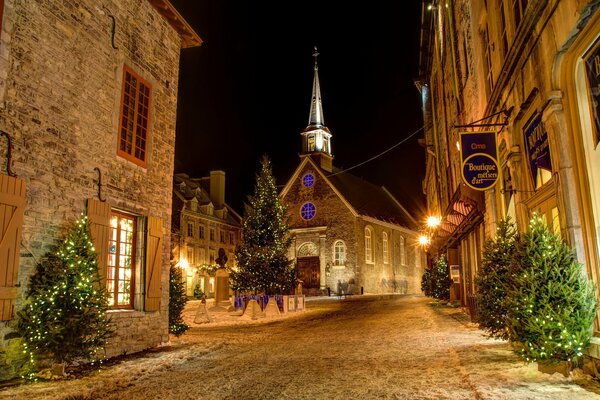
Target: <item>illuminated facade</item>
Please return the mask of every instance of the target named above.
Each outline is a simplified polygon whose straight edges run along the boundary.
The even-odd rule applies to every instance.
[[[301,162],[280,195],[289,213],[292,244],[289,250],[289,258],[294,259],[298,276],[302,281],[304,294],[313,295],[333,293],[420,293],[420,280],[424,265],[424,257],[418,244],[417,233],[411,229],[416,223],[401,205],[386,189],[363,180],[334,167],[331,143],[332,136],[324,121],[317,64],[315,60],[311,107],[308,126],[301,132],[302,144]]]
[[[600,108],[600,6],[597,1],[507,0],[470,1],[466,0],[423,2],[419,88],[423,105],[427,170],[423,185],[430,213],[443,216],[442,224],[436,233],[430,250],[432,254],[448,253],[449,263],[460,265],[461,276],[456,295],[466,307],[469,298],[476,290],[474,279],[480,264],[484,238],[492,236],[499,219],[511,216],[521,231],[525,231],[534,212],[543,215],[548,225],[572,245],[579,260],[585,264],[588,275],[599,288],[600,220]],[[469,189],[461,182],[460,150],[457,146],[459,131],[497,131],[500,179],[494,188],[480,192]]]
[[[230,206],[225,203],[225,171],[211,171],[210,176],[201,178],[191,178],[185,174],[176,174],[174,178],[173,194],[172,235],[172,257],[175,264],[182,267],[186,285],[186,294],[193,297],[196,286],[209,298],[215,297],[215,274],[219,249],[224,249],[228,258],[227,267],[235,267],[234,250],[240,239],[242,219]]]

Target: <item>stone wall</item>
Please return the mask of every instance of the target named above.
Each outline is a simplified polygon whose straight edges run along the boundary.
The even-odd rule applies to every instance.
[[[143,216],[154,216],[162,218],[164,233],[161,307],[159,312],[142,313],[143,303],[136,300],[135,310],[110,312],[118,333],[107,350],[109,356],[141,350],[168,341],[168,280],[172,174],[173,168],[180,36],[146,0],[111,1],[106,0],[53,1],[6,0],[0,50],[0,128],[13,137],[13,170],[27,184],[27,192],[19,275],[20,289],[17,308],[22,307],[29,277],[33,272],[36,264],[56,241],[65,227],[85,211],[85,199],[98,196],[96,166],[102,171],[103,195],[111,206]],[[152,85],[147,169],[142,168],[117,156],[117,139],[124,63]],[[14,324],[0,322],[0,343]],[[114,46],[111,39],[112,17],[115,21]],[[5,154],[6,146],[2,140],[0,154]],[[135,292],[141,293],[143,287],[139,282]]]

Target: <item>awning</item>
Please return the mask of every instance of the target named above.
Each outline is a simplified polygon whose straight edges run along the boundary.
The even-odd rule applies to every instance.
[[[474,190],[461,183],[455,192],[443,216],[439,226],[431,239],[431,247],[434,252],[439,252],[451,247],[465,235],[469,233],[472,227],[480,223],[483,219],[483,211],[485,208],[485,200],[483,192]]]

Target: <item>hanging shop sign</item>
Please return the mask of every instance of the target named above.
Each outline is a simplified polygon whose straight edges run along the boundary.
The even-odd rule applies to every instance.
[[[548,171],[552,171],[548,135],[541,121],[541,113],[537,113],[529,122],[524,129],[525,141],[529,163],[534,184],[534,187],[537,179],[538,168],[544,169]]]
[[[497,157],[496,131],[489,132],[460,132],[460,146],[462,165],[462,177],[465,184],[475,190],[486,190],[492,188],[498,180],[499,174],[499,167]]]
[[[587,78],[588,88],[590,95],[590,108],[592,113],[594,141],[595,147],[600,141],[600,39],[597,39],[596,42],[585,56],[585,65]]]

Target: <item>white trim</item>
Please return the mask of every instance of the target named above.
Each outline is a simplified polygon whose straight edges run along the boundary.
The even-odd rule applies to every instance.
[[[364,216],[361,215],[360,218],[364,221],[368,223],[378,224],[382,226],[394,229],[416,237],[418,234],[417,232],[396,224],[391,223],[379,220],[372,217]]]

